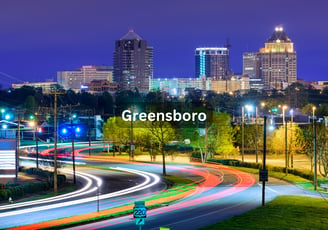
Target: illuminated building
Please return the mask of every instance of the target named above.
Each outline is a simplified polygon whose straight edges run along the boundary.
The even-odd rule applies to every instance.
[[[210,80],[206,80],[205,78],[164,78],[166,79],[156,78],[158,79],[153,79],[151,82],[150,89],[153,90],[159,90],[167,92],[172,96],[179,96],[186,95],[186,90],[188,89],[192,89],[209,90],[210,88]]]
[[[243,74],[244,76],[248,76],[250,81],[250,88],[257,89],[262,89],[263,87],[263,82],[259,75],[259,55],[255,52],[245,52],[247,53],[243,53]]]
[[[36,88],[41,88],[43,93],[49,93],[54,88],[56,88],[57,82],[50,81],[48,82],[27,82],[19,84],[12,84],[12,88],[14,89],[18,89],[24,86],[28,86]]]
[[[218,80],[206,79],[205,77],[201,78],[167,78],[163,79],[159,78],[151,80],[150,90],[159,90],[167,92],[170,96],[183,96],[187,94],[188,90],[193,89],[198,89],[204,91],[213,91],[217,93],[232,93],[239,90],[242,94],[250,89],[250,82],[248,77],[243,76],[239,76],[235,75],[237,76],[232,76],[230,80]]]
[[[208,78],[215,80],[222,79],[228,79],[229,71],[229,50],[226,48],[211,47],[209,48],[196,48],[195,53],[195,59],[196,67],[195,71],[196,75],[196,78],[201,78],[205,76],[208,80]]]
[[[294,50],[293,44],[289,37],[287,36],[282,27],[278,26],[275,29],[275,30],[269,39],[265,42],[265,47],[260,49],[258,53],[259,63],[259,76],[263,79],[264,83],[264,88],[269,89],[283,89],[292,83],[296,81],[297,76],[296,63],[296,53]]]
[[[242,94],[250,89],[250,81],[249,77],[243,76],[233,76],[229,79],[231,80],[212,80],[210,84],[210,90],[213,91],[217,93],[232,93],[236,91],[240,91]]]
[[[131,30],[119,40],[117,40],[115,44],[114,59],[114,81],[118,83],[120,90],[134,90],[136,87],[140,92],[147,93],[149,90],[149,83],[153,76],[153,47],[147,46],[147,41],[142,39],[141,37],[132,30]]]
[[[112,67],[108,66],[82,66],[81,70],[75,71],[58,71],[57,74],[57,80],[58,84],[62,85],[64,89],[69,90],[67,89],[71,89],[75,91],[86,90],[87,90],[89,84],[94,80],[106,80],[110,82],[112,82],[112,74],[113,72]]]

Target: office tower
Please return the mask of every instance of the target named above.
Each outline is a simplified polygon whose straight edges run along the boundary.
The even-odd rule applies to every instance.
[[[251,88],[254,89],[262,89],[263,87],[263,82],[259,75],[259,60],[258,53],[254,52],[245,52],[247,53],[243,53],[243,75],[249,77],[250,85]]]
[[[265,47],[260,49],[258,53],[259,61],[259,73],[264,82],[264,88],[269,89],[283,89],[292,83],[296,81],[297,76],[296,69],[296,53],[294,50],[293,44],[289,37],[286,34],[281,26],[277,26],[271,37],[265,42]]]
[[[229,52],[228,48],[209,47],[211,48],[196,48],[195,53],[195,58],[196,68],[195,70],[196,74],[196,78],[200,78],[204,77],[209,78],[215,80],[224,79],[228,79],[229,75]]]
[[[114,59],[114,81],[119,83],[120,90],[133,90],[136,88],[142,93],[147,93],[149,90],[149,85],[150,81],[153,77],[153,47],[147,46],[147,41],[142,39],[141,37],[132,30],[131,30],[119,40],[117,40],[115,44]]]
[[[57,80],[58,84],[62,85],[64,89],[71,89],[76,91],[80,91],[82,89],[86,90],[87,86],[91,81],[96,80],[107,80],[108,82],[112,82],[112,78],[113,70],[111,66],[81,66],[83,67],[79,70],[75,71],[58,71],[57,74]]]

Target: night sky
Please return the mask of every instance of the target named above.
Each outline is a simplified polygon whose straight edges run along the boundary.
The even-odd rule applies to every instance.
[[[154,77],[194,77],[194,51],[196,47],[215,46],[224,46],[228,37],[232,46],[230,50],[231,69],[237,73],[242,71],[242,53],[258,51],[273,32],[276,25],[282,25],[294,44],[297,53],[298,63],[298,78],[306,80],[328,80],[326,67],[328,62],[328,1],[322,0],[301,1],[296,0],[164,0],[57,0],[0,0],[0,76],[1,84],[5,87],[12,83],[43,81],[47,79],[56,79],[56,72],[64,70],[75,70],[84,65],[112,65],[112,59],[115,41],[132,29],[154,47]]]

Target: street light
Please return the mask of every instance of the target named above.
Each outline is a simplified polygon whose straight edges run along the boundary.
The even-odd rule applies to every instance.
[[[28,118],[32,119],[29,123],[29,126],[33,128],[34,132],[34,138],[36,142],[36,168],[39,168],[39,161],[38,157],[39,159],[38,152],[38,131],[39,131],[37,126],[37,122],[34,119],[35,119],[34,115],[32,115]]]
[[[317,162],[316,145],[316,130],[315,117],[315,113],[316,107],[314,106],[312,107],[313,117],[312,116],[313,124],[313,131],[314,141],[313,139],[314,147],[314,189],[316,192],[317,188]]]
[[[285,111],[287,108],[287,107],[285,104],[282,108],[283,110],[283,123],[285,130],[285,142],[284,140],[285,144],[284,142],[285,146],[285,162],[286,174],[288,174],[288,162],[287,147],[287,125],[285,117]]]
[[[242,106],[242,162],[244,162],[244,122],[245,124],[244,119],[244,106]]]
[[[292,150],[293,146],[292,144],[293,142],[293,116],[294,112],[292,108],[290,111],[291,120],[290,135],[291,135],[290,140],[290,147],[291,163],[291,168],[293,168],[293,148]]]

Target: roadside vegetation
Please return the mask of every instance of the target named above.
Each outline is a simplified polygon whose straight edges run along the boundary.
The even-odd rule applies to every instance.
[[[224,230],[241,229],[245,230],[248,229],[324,229],[328,229],[328,218],[327,214],[328,206],[328,200],[321,198],[315,198],[292,196],[281,196],[261,207],[255,209],[240,215],[210,226],[200,229],[203,230],[207,230],[226,229]]]

